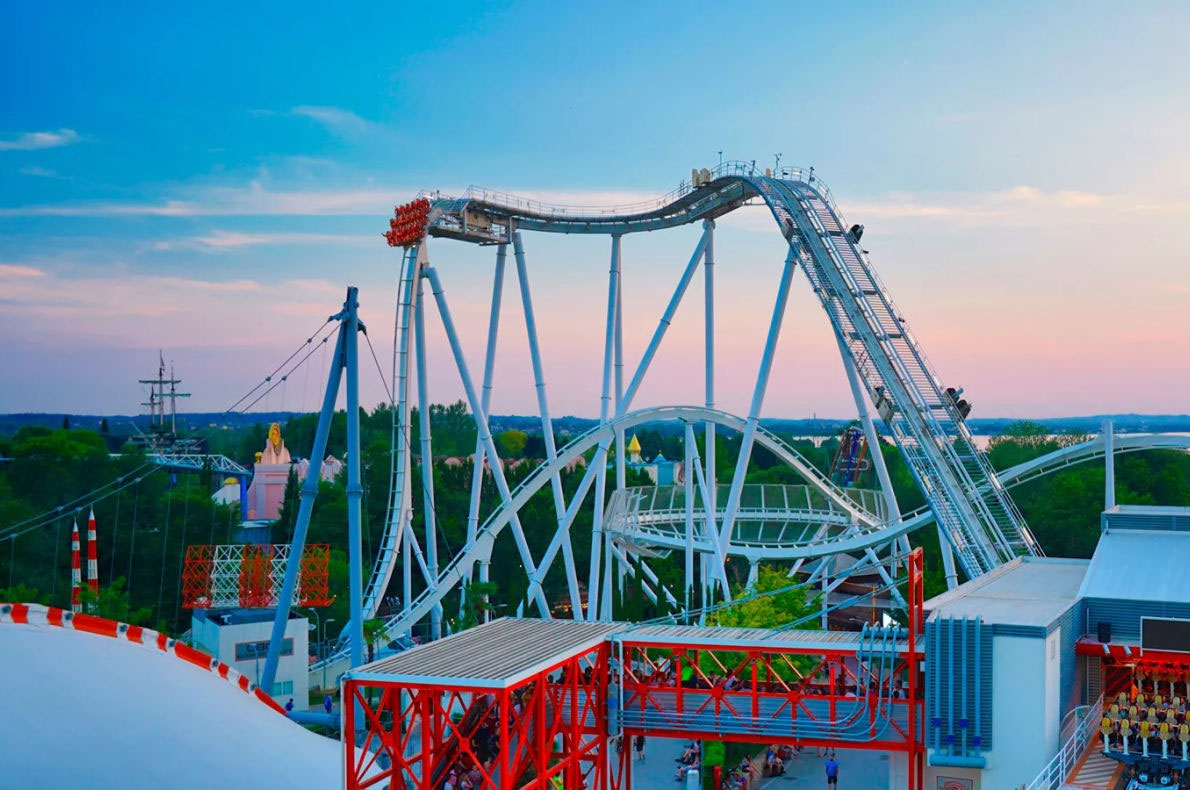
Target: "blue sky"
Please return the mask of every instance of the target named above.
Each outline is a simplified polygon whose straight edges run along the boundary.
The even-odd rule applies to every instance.
[[[719,157],[817,166],[851,220],[865,223],[875,263],[943,377],[967,386],[980,416],[1140,411],[1190,412],[1187,254],[1190,244],[1176,232],[1190,215],[1190,113],[1184,100],[1190,8],[1183,4],[1033,3],[807,4],[640,3],[380,4],[347,8],[291,3],[161,5],[13,3],[0,35],[0,242],[0,411],[130,412],[141,398],[134,379],[152,369],[159,345],[186,378],[197,408],[220,409],[236,399],[335,308],[345,285],[358,283],[381,358],[390,353],[396,258],[378,239],[391,207],[424,187],[453,191],[472,183],[572,202],[600,203],[660,194]],[[596,412],[605,245],[594,240],[531,237],[528,242],[556,414]],[[724,406],[744,409],[782,252],[778,236],[754,213],[723,222],[720,336]],[[799,279],[767,408],[773,415],[848,414],[844,381],[820,311]],[[691,232],[626,240],[630,358],[641,349],[694,240]],[[434,248],[478,371],[490,264],[489,252],[439,242]],[[658,402],[698,401],[700,314],[684,309],[643,397]],[[496,410],[526,412],[534,404],[512,287]],[[435,400],[462,394],[446,362],[430,376]],[[285,408],[314,408],[309,386],[286,396]],[[375,375],[365,382],[365,396],[379,401],[382,389]]]

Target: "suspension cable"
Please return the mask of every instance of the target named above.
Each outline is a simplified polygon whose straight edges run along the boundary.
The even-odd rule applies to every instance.
[[[140,481],[138,478],[135,492],[131,531],[126,590],[131,601],[132,574],[135,543],[135,539],[137,531],[137,521],[139,505],[139,485]]]
[[[175,489],[173,483],[172,476],[166,499],[167,504],[164,528],[162,532],[163,537],[163,541],[161,561],[161,570],[157,603],[155,608],[154,613],[159,620],[161,619],[161,608],[165,574],[166,556],[168,541],[172,507],[172,503]]]
[[[306,354],[291,368],[286,373],[273,383],[246,406],[239,410],[242,413],[247,412],[275,389],[286,382],[288,376],[293,374],[300,366],[308,360],[319,347],[325,345],[337,327],[324,335],[317,345],[313,345],[308,349]]]
[[[85,505],[99,502],[139,481],[144,477],[164,467],[152,461],[147,462],[120,476],[55,508],[6,526],[0,529],[0,540],[10,540],[33,529],[43,527],[51,523],[63,513]],[[315,339],[334,319],[328,319],[267,376],[223,412],[223,416],[229,414],[266,384],[271,384],[266,391],[238,412],[246,412],[270,392],[281,384],[307,360],[316,348],[325,344],[331,333],[324,336],[318,345],[313,344]],[[278,382],[272,379],[308,346],[308,352]],[[213,428],[200,437],[200,441],[208,438],[219,428]]]
[[[178,566],[179,570],[178,576],[180,580],[186,547],[185,540],[188,522],[188,513],[190,498],[190,488],[193,477],[193,474],[188,474],[184,497],[182,528]],[[181,594],[176,597],[174,621],[176,623],[180,612]],[[212,511],[215,507],[212,503]]]
[[[225,410],[224,415],[235,411],[238,406],[250,397],[261,387],[271,382],[272,378],[307,346],[312,343],[313,339],[329,324],[335,319],[329,317],[315,332],[311,333],[304,343],[302,344],[268,375],[238,400]],[[241,411],[247,411],[250,406],[240,410]]]
[[[121,483],[120,489],[130,484],[128,478],[157,466],[154,462],[146,462],[129,472],[121,475],[105,484],[70,501],[37,515],[4,527],[0,539],[6,539],[12,532],[35,522],[34,527],[43,526],[60,517],[63,513],[73,510],[77,510],[85,504],[100,501],[114,494],[117,490],[107,491],[105,490]],[[15,534],[23,534],[24,530]]]

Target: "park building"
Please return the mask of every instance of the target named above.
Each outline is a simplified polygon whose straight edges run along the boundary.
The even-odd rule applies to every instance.
[[[1023,557],[925,602],[925,744],[927,749],[926,786],[992,790],[1026,787],[1047,770],[1068,777],[1067,784],[1108,787],[1131,770],[1170,777],[1190,767],[1179,736],[1187,732],[1187,682],[1190,678],[1190,588],[1185,583],[1185,562],[1190,553],[1190,508],[1114,506],[1102,513],[1100,541],[1091,560]]]
[[[217,658],[258,685],[265,666],[275,613],[273,609],[236,608],[232,609],[196,609],[192,616],[192,635],[193,645]],[[296,708],[303,710],[308,706],[309,648],[309,620],[292,611],[287,623],[275,680],[272,688],[264,690],[282,706],[292,697]]]

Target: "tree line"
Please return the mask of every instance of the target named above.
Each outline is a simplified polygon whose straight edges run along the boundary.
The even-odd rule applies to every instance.
[[[155,468],[137,473],[138,481],[95,504],[100,575],[103,586],[117,586],[108,604],[174,635],[189,628],[189,613],[180,607],[182,559],[187,544],[237,542],[239,508],[216,504],[210,496],[224,482],[210,471],[176,472]],[[122,475],[130,475],[145,463],[144,452],[131,444],[111,455],[101,435],[90,430],[25,426],[0,442],[0,513],[0,529],[58,507]],[[434,480],[438,565],[443,568],[465,543],[477,430],[462,402],[431,407],[433,459],[421,459],[420,416],[415,412],[408,431],[398,431],[396,442],[408,442],[415,465],[413,477],[414,530],[424,537],[425,516],[421,486],[421,463],[429,463]],[[1012,495],[1048,555],[1089,558],[1098,537],[1105,474],[1101,463],[1079,465],[1013,488]],[[63,510],[43,527],[0,544],[0,588],[23,586],[0,597],[35,596],[56,606],[70,606],[70,525],[76,517],[83,532],[88,513]],[[364,522],[365,584],[384,532],[391,480],[392,412],[386,404],[360,413]],[[1190,454],[1157,449],[1120,456],[1116,467],[1116,500],[1123,504],[1190,505]],[[320,616],[347,623],[347,555],[345,474],[320,484],[307,541],[332,545],[330,583],[335,602]],[[459,628],[482,617],[484,606],[499,614],[514,614],[526,600],[528,583],[518,550],[506,531],[496,543],[492,557],[491,584],[467,601],[448,600],[444,614]],[[1017,421],[992,440],[987,454],[995,468],[1003,469],[1084,438],[1076,435],[1052,435],[1044,425]],[[505,469],[510,487],[516,487],[546,454],[541,435],[511,428],[496,437],[503,457],[520,461]],[[540,558],[557,527],[552,493],[546,485],[521,509],[520,519],[533,556]],[[220,431],[208,438],[211,452],[226,454],[249,466],[266,441],[267,424]],[[630,578],[617,601],[616,616],[642,620],[670,613],[663,594],[655,605],[644,596],[639,574]],[[911,511],[925,502],[897,448],[881,443],[901,511]],[[746,483],[801,483],[798,475],[765,450],[756,447]],[[681,435],[644,426],[637,433],[644,457],[684,458]],[[926,550],[926,596],[945,589],[935,529],[922,529],[910,538]],[[307,455],[318,415],[294,415],[283,425],[284,440],[295,458]],[[592,508],[581,508],[571,528],[576,566],[584,583],[589,560]],[[271,526],[271,540],[282,544],[291,540],[298,502],[298,481],[291,474],[280,516]],[[820,442],[783,437],[824,474],[839,446],[836,438]],[[715,440],[718,479],[730,480],[739,452],[739,435],[721,431]],[[682,557],[651,561],[661,586],[682,600],[684,582]],[[561,611],[570,606],[567,582],[560,561],[543,580],[546,598]],[[346,414],[335,413],[327,451],[343,460],[346,454]],[[486,472],[479,524],[500,505],[496,489]],[[559,475],[569,502],[586,470],[580,466]],[[402,571],[398,564],[386,596],[388,609],[400,604]],[[748,577],[746,563],[732,563],[728,573],[740,590]],[[811,604],[802,598],[785,601],[795,616]],[[650,485],[643,472],[630,472],[628,485]],[[876,488],[870,469],[856,485]],[[414,595],[422,590],[421,573],[414,571]],[[767,625],[774,605],[758,607]],[[705,458],[702,431],[697,433],[699,456]],[[559,434],[559,447],[571,437]]]

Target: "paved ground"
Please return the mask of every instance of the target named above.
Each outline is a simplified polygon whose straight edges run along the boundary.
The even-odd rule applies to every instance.
[[[679,756],[686,741],[649,737],[646,741],[645,760],[633,762],[634,776],[632,787],[640,788],[681,788],[676,779],[677,763],[673,760]],[[889,786],[889,761],[886,755],[860,750],[839,750],[836,758],[840,766],[838,790],[882,790]],[[824,766],[825,758],[815,756],[813,749],[803,750],[800,756],[788,761],[786,775],[761,781],[756,790],[799,790],[814,788],[826,789]]]
[[[839,749],[836,758],[839,765],[839,790],[881,790],[889,786],[889,759],[887,755],[871,751]],[[827,788],[824,766],[825,758],[815,756],[813,749],[805,749],[799,757],[787,761],[785,775],[763,781],[759,786],[765,790],[801,790],[805,788]]]

